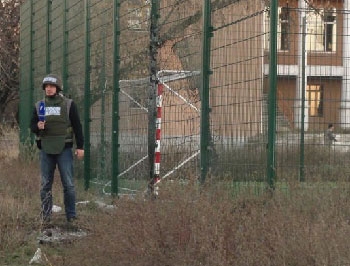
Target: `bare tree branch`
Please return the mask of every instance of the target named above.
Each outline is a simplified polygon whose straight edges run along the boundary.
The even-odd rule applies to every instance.
[[[12,101],[18,100],[19,96],[19,34],[20,6],[21,0],[0,1],[0,121],[4,119],[5,111]]]

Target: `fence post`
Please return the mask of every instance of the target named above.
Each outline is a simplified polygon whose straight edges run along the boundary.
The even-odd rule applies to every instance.
[[[52,4],[52,0],[47,0],[47,9],[46,34],[46,74],[52,73],[51,72],[51,52],[50,54],[51,48],[51,24],[52,24],[51,20]]]
[[[306,51],[305,47],[306,41],[306,16],[303,16],[302,21],[303,21],[302,30],[302,49],[301,53],[302,53],[301,57],[302,65],[302,82],[301,80],[302,92],[301,119],[301,129],[300,150],[300,167],[299,171],[300,181],[305,181],[304,168],[305,170],[305,145],[304,147],[305,141],[305,98],[306,78],[305,74],[306,60]]]
[[[84,93],[85,91],[84,100],[84,132],[85,136],[84,147],[85,152],[84,161],[84,173],[85,187],[86,191],[89,187],[90,177],[90,160],[91,162],[90,153],[90,96],[90,70],[91,72],[90,63],[90,8],[89,3],[90,5],[90,0],[85,0],[85,78]]]
[[[267,178],[268,184],[272,190],[275,188],[276,175],[275,162],[275,151],[276,129],[276,101],[277,79],[277,26],[278,0],[271,0],[270,7],[270,48],[269,77],[270,81],[269,83],[268,106],[268,134],[267,169]]]
[[[106,143],[105,136],[106,126],[105,115],[106,105],[105,107],[106,101],[106,92],[107,88],[106,71],[106,29],[105,25],[102,29],[102,51],[101,70],[99,76],[99,84],[101,96],[101,111],[100,132],[101,154],[100,165],[101,177],[104,178],[106,177],[106,154],[105,156],[106,148]]]
[[[159,43],[159,30],[158,26],[159,10],[159,0],[152,0],[151,5],[151,13],[150,36],[150,45],[149,52],[150,60],[149,64],[150,78],[149,90],[148,115],[148,147],[149,167],[150,181],[148,187],[150,192],[153,193],[154,185],[157,181],[158,177],[155,176],[155,169],[154,169],[156,141],[156,123],[157,111],[156,102],[158,83],[157,72],[158,70],[157,59]]]
[[[63,3],[63,40],[62,59],[63,63],[62,64],[62,75],[63,89],[63,93],[66,94],[68,89],[68,42],[68,34],[67,23],[67,11],[68,13],[67,6],[67,0],[64,0]]]
[[[203,35],[202,46],[203,44],[202,53],[201,80],[201,104],[200,127],[200,180],[203,184],[208,173],[209,165],[209,136],[210,132],[209,115],[210,111],[209,100],[209,78],[211,73],[210,66],[210,53],[212,32],[211,17],[211,5],[210,0],[206,0],[204,4],[203,17]]]
[[[120,1],[118,0],[114,0],[113,15],[113,100],[112,128],[112,172],[111,191],[112,195],[117,196],[118,194],[118,185],[119,163],[119,102],[119,93],[120,89],[119,84],[119,72],[120,62],[119,46],[120,44],[119,40],[120,34],[120,23],[119,19]]]
[[[19,109],[20,137],[20,141],[23,145],[28,138],[31,138],[31,143],[35,142],[34,141],[34,136],[27,131],[28,126],[28,122],[31,118],[30,117],[32,113],[31,109],[33,105],[34,81],[33,75],[34,67],[34,39],[33,41],[34,31],[33,27],[34,23],[34,19],[33,0],[30,0],[29,5],[30,5],[29,10],[30,15],[29,28],[30,26],[29,35],[29,66],[27,70],[29,76],[28,80],[25,81],[22,74],[21,80],[20,89],[27,91],[25,94],[21,92]],[[24,94],[25,96],[28,92],[28,97],[23,97]],[[23,74],[23,70],[21,71]]]

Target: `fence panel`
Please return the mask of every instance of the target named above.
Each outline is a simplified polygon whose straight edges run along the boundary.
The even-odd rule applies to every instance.
[[[119,141],[120,145],[119,152],[119,172],[120,191],[123,193],[140,189],[141,191],[147,188],[147,182],[149,178],[148,137],[148,97],[150,85],[149,70],[149,58],[150,36],[149,30],[150,24],[150,3],[146,1],[125,1],[121,3],[119,16],[120,26],[120,79],[119,84],[120,88],[119,97]]]
[[[334,1],[302,1],[296,2],[280,1],[278,11],[278,46],[277,117],[277,143],[276,158],[278,158],[276,168],[278,179],[291,181],[306,180],[304,181],[346,180],[349,172],[348,164],[349,160],[347,154],[349,147],[348,130],[349,126],[347,100],[348,102],[347,90],[348,76],[347,71],[349,30],[347,21],[349,17],[348,1],[332,0]],[[333,124],[335,133],[338,141],[333,143],[324,137],[329,124]]]
[[[210,58],[209,98],[210,136],[205,152],[209,152],[209,177],[216,180],[227,180],[239,182],[264,182],[268,179],[269,149],[273,148],[273,167],[278,181],[345,180],[349,171],[348,162],[350,116],[348,80],[350,30],[348,26],[350,1],[337,0],[327,1],[264,1],[260,0],[238,1],[197,1],[193,0],[131,1],[31,1],[24,1],[21,10],[21,86],[20,122],[22,142],[28,137],[26,133],[34,102],[43,97],[41,82],[44,75],[52,71],[62,76],[65,94],[73,98],[79,107],[87,139],[88,150],[84,172],[78,168],[78,176],[89,175],[94,184],[102,184],[103,192],[108,193],[114,165],[118,167],[119,193],[146,188],[152,169],[162,178],[197,179],[201,173],[200,161],[203,111],[203,77],[209,73],[203,73],[203,57]],[[277,58],[277,85],[271,84],[269,72],[272,60]],[[337,142],[325,142],[324,134],[329,124],[333,124]],[[270,6],[276,4],[278,12],[275,30],[271,27]],[[209,54],[202,54],[204,39],[208,31],[212,34]],[[203,22],[203,10],[209,2],[211,12],[209,28]],[[117,150],[113,150],[114,140],[113,123],[118,123],[118,137]],[[271,89],[276,89],[276,102],[269,102]],[[277,52],[270,55],[270,45],[277,45]],[[271,30],[276,31],[277,40],[270,40]],[[271,132],[270,124],[276,125],[276,130]],[[269,108],[276,105],[272,113]],[[112,120],[115,114],[118,121]]]
[[[160,12],[160,39],[161,45],[159,49],[158,61],[159,67],[159,77],[160,81],[163,85],[161,131],[161,176],[172,178],[172,176],[186,179],[189,178],[197,178],[199,174],[199,155],[200,113],[200,82],[202,23],[202,15],[203,3],[199,1],[188,0],[179,2],[173,1],[161,1]]]
[[[265,173],[267,164],[266,159],[267,129],[267,97],[264,93],[264,76],[262,71],[264,59],[267,54],[264,49],[264,29],[263,18],[267,10],[262,1],[236,1],[228,4],[223,2],[212,2],[212,22],[214,30],[211,49],[211,67],[213,72],[210,84],[210,100],[211,110],[210,117],[213,151],[211,163],[213,176],[220,178],[224,177],[238,181],[266,181]]]

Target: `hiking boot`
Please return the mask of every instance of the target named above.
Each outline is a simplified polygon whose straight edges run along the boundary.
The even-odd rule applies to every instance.
[[[76,216],[67,218],[67,222],[69,223],[73,223],[78,219],[75,217]]]

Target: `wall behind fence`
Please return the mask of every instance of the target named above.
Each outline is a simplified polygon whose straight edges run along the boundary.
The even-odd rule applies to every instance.
[[[216,4],[213,8],[212,22],[214,29],[214,37],[212,42],[211,63],[213,73],[210,86],[211,112],[211,125],[213,148],[213,168],[215,175],[226,176],[235,180],[248,181],[261,181],[266,180],[266,155],[267,129],[266,125],[267,117],[267,110],[266,97],[263,93],[263,81],[262,64],[265,56],[263,46],[263,17],[266,10],[263,1],[253,1],[249,3],[242,1],[235,1],[228,5]]]

